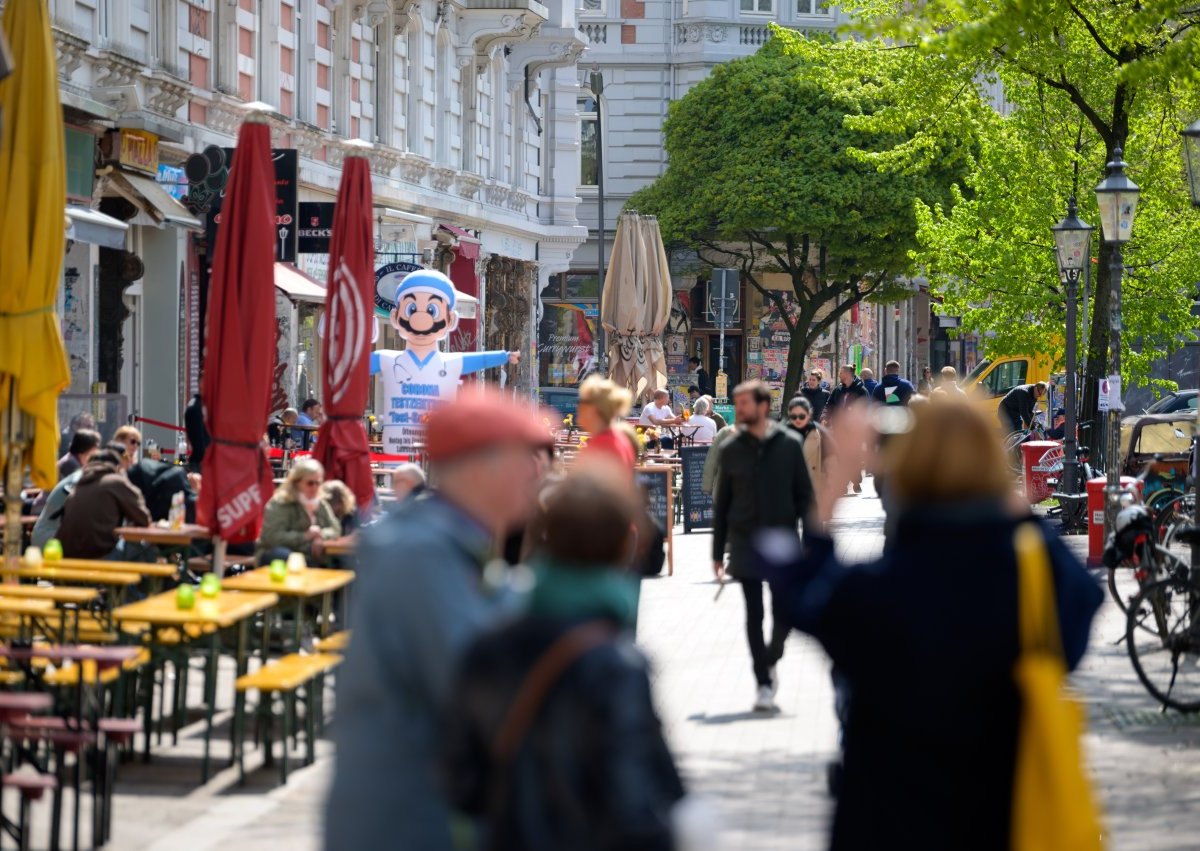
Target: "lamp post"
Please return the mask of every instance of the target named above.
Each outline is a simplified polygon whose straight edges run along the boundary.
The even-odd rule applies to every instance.
[[[1068,201],[1067,217],[1051,228],[1055,240],[1057,264],[1061,280],[1066,284],[1067,303],[1066,308],[1066,420],[1064,438],[1063,493],[1078,494],[1080,489],[1077,446],[1077,303],[1079,282],[1090,261],[1090,238],[1093,228],[1078,218],[1076,200],[1073,195]]]
[[[1182,132],[1188,182],[1192,205],[1200,210],[1200,120],[1196,120]],[[1192,467],[1194,495],[1194,505],[1193,525],[1200,527],[1200,440],[1193,446],[1193,462]],[[1191,563],[1194,575],[1200,575],[1200,546],[1192,546],[1191,551]]]
[[[1121,292],[1123,269],[1122,246],[1129,241],[1140,189],[1126,176],[1122,149],[1119,145],[1113,152],[1113,158],[1106,166],[1107,175],[1095,189],[1100,214],[1103,240],[1110,245],[1110,286],[1111,376],[1120,376],[1122,318],[1121,313]],[[1109,442],[1107,456],[1107,473],[1105,527],[1106,536],[1112,531],[1120,492],[1120,405],[1110,405],[1108,413],[1109,423]]]
[[[603,374],[607,375],[606,348],[606,335],[603,322],[603,292],[605,281],[605,200],[604,183],[603,124],[601,98],[604,88],[603,76],[596,65],[589,74],[589,87],[596,100],[596,168],[598,211],[598,277],[596,338],[598,345],[598,359]]]

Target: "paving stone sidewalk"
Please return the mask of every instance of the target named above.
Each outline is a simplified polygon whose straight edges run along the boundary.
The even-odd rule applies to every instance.
[[[743,631],[743,603],[739,588],[730,585],[715,602],[708,533],[685,534],[675,529],[675,575],[645,581],[642,594],[638,639],[655,663],[655,692],[669,737],[692,790],[708,798],[724,824],[712,847],[750,851],[825,848],[832,803],[825,792],[825,766],[835,752],[836,732],[828,664],[818,644],[794,633],[780,666],[779,714],[765,717],[749,712],[755,688]],[[1091,653],[1073,680],[1087,700],[1091,720],[1087,748],[1112,833],[1109,848],[1133,851],[1200,848],[1200,721],[1160,712],[1138,683],[1122,645],[1123,619],[1112,603],[1107,601],[1094,631]],[[321,810],[331,767],[332,746],[322,741],[316,765],[295,772],[286,787],[276,787],[276,773],[264,768],[253,773],[248,788],[238,788],[233,772],[225,772],[198,790],[199,725],[191,726],[176,747],[159,749],[152,765],[123,765],[119,781],[113,849],[257,851],[285,847],[292,851],[319,848]],[[867,494],[842,501],[834,528],[839,552],[849,560],[868,559],[881,551],[883,516],[867,482]],[[1086,548],[1086,540],[1076,538],[1071,545]],[[936,802],[930,802],[930,818],[936,818]]]

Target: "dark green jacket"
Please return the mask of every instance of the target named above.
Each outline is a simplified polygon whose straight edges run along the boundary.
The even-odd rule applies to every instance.
[[[323,560],[314,560],[311,541],[305,537],[311,525],[320,526],[324,540],[330,540],[341,536],[341,524],[326,499],[320,500],[315,516],[315,524],[301,503],[273,498],[265,506],[264,519],[259,541],[258,555],[273,548],[285,548],[294,552],[302,552],[308,561],[315,563]]]
[[[746,576],[750,555],[750,545],[756,532],[770,528],[797,529],[798,523],[808,516],[814,505],[814,492],[804,455],[802,442],[789,430],[772,421],[765,438],[761,441],[744,429],[721,447],[717,480],[714,495],[713,558],[722,559],[728,547],[730,575],[737,577]]]

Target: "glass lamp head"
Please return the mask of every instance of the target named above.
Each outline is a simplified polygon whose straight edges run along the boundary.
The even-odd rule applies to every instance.
[[[1107,242],[1124,244],[1130,240],[1140,189],[1125,173],[1127,166],[1123,159],[1123,150],[1119,147],[1113,151],[1113,160],[1108,163],[1106,176],[1097,186],[1095,190],[1100,214],[1103,239]]]

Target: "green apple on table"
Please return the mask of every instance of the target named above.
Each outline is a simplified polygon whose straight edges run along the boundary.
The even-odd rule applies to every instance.
[[[176,590],[176,605],[179,610],[189,610],[194,608],[195,604],[195,589],[191,584],[185,583],[179,585]]]
[[[56,538],[52,538],[47,540],[42,550],[43,560],[48,561],[61,561],[63,557],[63,548],[60,540]]]
[[[288,574],[288,570],[286,561],[282,559],[275,559],[270,562],[269,569],[269,577],[272,582],[278,583],[282,583],[286,581]]]
[[[203,576],[199,588],[201,596],[211,599],[216,597],[219,593],[221,589],[220,578],[214,573],[209,572]]]

